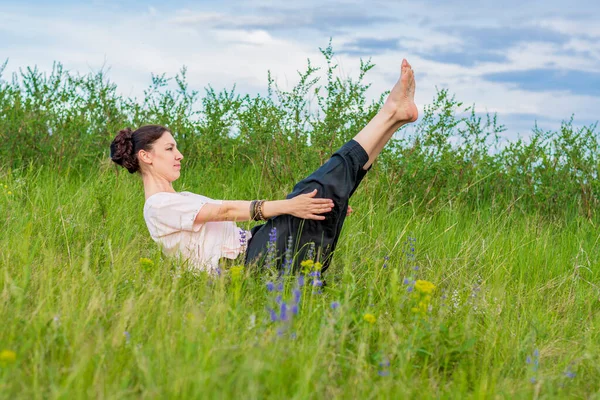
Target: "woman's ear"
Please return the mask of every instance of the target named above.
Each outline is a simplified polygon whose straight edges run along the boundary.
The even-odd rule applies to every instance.
[[[138,155],[138,160],[147,164],[151,165],[152,163],[152,158],[150,153],[144,150],[139,150]]]

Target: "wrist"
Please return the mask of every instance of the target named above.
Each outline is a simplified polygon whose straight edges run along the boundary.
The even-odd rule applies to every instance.
[[[263,208],[263,217],[266,219],[274,217],[280,215],[288,213],[289,205],[289,200],[277,200],[273,201],[265,201]]]

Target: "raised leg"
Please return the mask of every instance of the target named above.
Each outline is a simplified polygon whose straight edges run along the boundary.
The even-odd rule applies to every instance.
[[[416,121],[418,117],[418,111],[414,101],[414,95],[416,87],[413,70],[409,63],[404,58],[401,68],[401,75],[399,79],[392,89],[383,107],[378,113],[354,138],[366,150],[369,155],[369,161],[364,165],[363,169],[367,170],[369,168],[396,131],[405,124]]]
[[[315,172],[298,183],[287,197],[289,198],[318,189],[318,197],[331,198],[335,203],[333,211],[325,215],[326,219],[322,221],[310,220],[301,220],[290,215],[281,215],[271,219],[261,226],[253,228],[251,241],[248,247],[246,262],[253,262],[265,256],[271,229],[276,228],[276,247],[280,262],[285,252],[288,234],[293,236],[294,252],[299,251],[297,260],[302,260],[307,248],[306,244],[313,243],[322,250],[323,270],[327,269],[336,246],[344,222],[348,200],[373,162],[393,135],[400,127],[417,119],[418,111],[414,102],[415,81],[412,69],[406,60],[403,60],[400,78],[391,91],[381,110],[354,138],[343,146],[324,164]]]

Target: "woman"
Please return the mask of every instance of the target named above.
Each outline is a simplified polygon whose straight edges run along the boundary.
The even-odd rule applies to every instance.
[[[324,164],[312,174],[297,184],[285,200],[265,201],[228,201],[216,200],[189,192],[176,192],[171,184],[180,176],[182,155],[177,149],[175,141],[169,130],[161,126],[153,125],[144,126],[133,132],[129,128],[120,132],[111,144],[111,159],[132,173],[141,172],[145,193],[144,217],[152,238],[161,245],[165,254],[182,256],[193,270],[218,271],[219,258],[235,259],[241,255],[244,263],[264,262],[266,255],[270,254],[269,262],[280,266],[291,236],[295,267],[299,261],[304,259],[312,242],[317,250],[316,259],[322,263],[322,271],[327,269],[336,246],[348,208],[348,201],[385,145],[400,127],[417,119],[418,113],[414,100],[415,86],[414,73],[409,63],[403,59],[400,78],[391,91],[381,110],[354,138],[345,144]],[[268,221],[247,231],[237,227],[234,221],[246,221],[251,219]],[[270,242],[275,248],[267,251]]]

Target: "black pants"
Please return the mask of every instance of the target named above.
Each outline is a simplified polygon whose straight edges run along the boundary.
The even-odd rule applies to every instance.
[[[368,171],[362,168],[368,161],[368,154],[360,144],[354,140],[350,140],[334,153],[331,158],[312,174],[295,185],[293,191],[285,197],[289,199],[318,189],[315,197],[333,199],[334,207],[329,213],[323,214],[326,220],[314,220],[302,219],[286,214],[271,218],[263,224],[255,226],[251,230],[252,236],[248,244],[245,263],[264,263],[267,252],[267,247],[272,228],[276,227],[275,249],[276,247],[274,266],[281,268],[283,263],[289,235],[292,236],[294,262],[291,268],[296,269],[300,262],[306,258],[310,243],[314,243],[314,252],[313,259],[322,263],[322,271],[326,270],[330,263],[347,213],[348,201]]]

